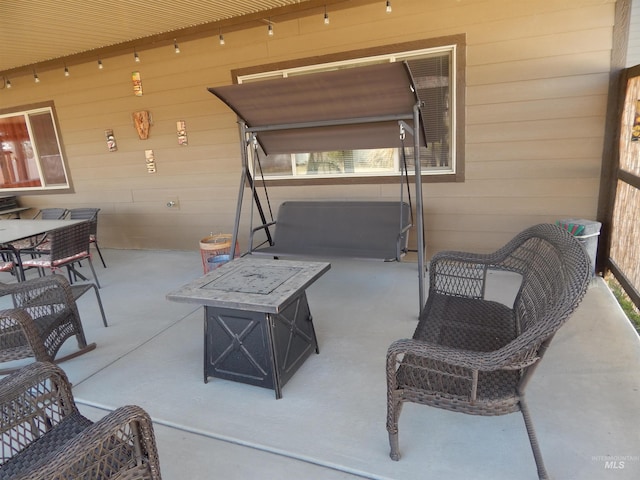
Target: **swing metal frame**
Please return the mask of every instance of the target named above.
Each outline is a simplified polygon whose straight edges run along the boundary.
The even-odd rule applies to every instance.
[[[361,82],[363,78],[376,79],[375,68],[394,69],[393,75],[406,81],[400,88],[412,92],[408,95],[401,89],[402,95],[392,96],[400,99],[395,112],[375,114],[375,101],[362,102],[366,115],[353,117],[325,118],[309,121],[273,122],[271,118],[252,120],[251,104],[243,105],[243,94],[247,88],[251,89],[254,83],[231,85],[208,89],[229,106],[238,116],[242,168],[232,239],[231,258],[234,258],[241,220],[245,188],[250,187],[252,197],[249,227],[251,233],[256,207],[268,241],[272,246],[273,240],[269,227],[274,224],[270,201],[265,193],[271,221],[268,221],[256,188],[256,182],[252,174],[257,168],[261,169],[258,156],[258,144],[267,153],[262,137],[268,136],[268,144],[279,132],[294,137],[301,131],[312,136],[326,128],[335,133],[336,127],[347,136],[351,128],[360,129],[368,127],[389,130],[394,124],[400,133],[392,143],[389,135],[378,148],[401,146],[405,156],[404,141],[406,133],[413,138],[414,174],[416,205],[416,222],[419,289],[419,313],[425,305],[425,246],[422,180],[420,158],[420,146],[426,147],[426,137],[420,111],[424,106],[417,96],[414,82],[407,64],[401,61],[396,64],[373,65],[349,69],[354,82]],[[287,105],[309,113],[309,118],[314,118],[314,111],[304,104],[308,97],[304,95],[298,95]],[[264,81],[263,84],[275,87],[298,80],[285,78]],[[333,98],[340,97],[346,79],[342,76],[343,83],[326,97]],[[323,139],[329,151],[332,146],[326,136],[326,130]],[[349,139],[342,137],[337,141],[342,148]],[[306,76],[324,75],[328,77],[338,73],[325,72]],[[354,150],[361,145],[354,134]],[[403,158],[405,174],[407,174],[406,158]],[[358,104],[353,110],[358,113]],[[332,82],[325,86],[331,88]],[[352,105],[354,99],[348,98]],[[266,193],[266,181],[263,185]],[[371,141],[371,134],[367,140]]]

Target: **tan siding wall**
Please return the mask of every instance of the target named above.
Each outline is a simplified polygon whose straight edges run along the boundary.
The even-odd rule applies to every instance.
[[[519,230],[531,224],[569,217],[595,218],[599,182],[614,6],[614,1],[588,0],[477,0],[455,1],[393,0],[393,14],[384,13],[384,2],[331,13],[331,25],[322,25],[322,15],[275,23],[275,36],[268,39],[265,28],[225,33],[226,46],[218,46],[217,37],[180,42],[182,53],[177,56],[169,46],[139,52],[143,62],[134,64],[132,51],[103,61],[105,68],[100,72],[95,62],[74,66],[68,79],[57,71],[38,72],[42,82],[36,86],[31,77],[11,78],[14,88],[0,92],[0,108],[51,100],[55,103],[74,185],[75,194],[25,196],[22,203],[35,206],[100,206],[100,245],[117,248],[198,249],[198,240],[212,232],[232,232],[240,175],[238,132],[232,112],[206,91],[206,87],[230,83],[232,69],[389,44],[464,33],[467,37],[466,138],[466,182],[425,184],[426,228],[429,254],[441,249],[490,250],[500,245]],[[398,198],[398,185],[275,187],[269,190],[274,211],[282,200],[307,198],[366,199]],[[153,118],[149,140],[138,140],[130,114],[137,110],[149,110]],[[177,120],[186,120],[189,146],[178,147],[175,126]],[[130,75],[135,69],[141,72],[144,96],[134,97]],[[157,164],[157,174],[146,173],[144,152],[153,148]],[[114,129],[119,151],[108,153],[103,130]],[[246,247],[247,215],[243,216],[240,242]],[[167,201],[177,201],[179,208],[166,208]]]

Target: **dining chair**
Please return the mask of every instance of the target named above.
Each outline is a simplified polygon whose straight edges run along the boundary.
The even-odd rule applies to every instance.
[[[26,253],[27,257],[21,260],[23,271],[30,268],[37,268],[42,274],[47,269],[55,271],[66,267],[70,284],[77,278],[88,279],[75,268],[75,264],[87,259],[96,285],[101,288],[91,259],[89,239],[90,223],[85,221],[79,223],[68,225],[49,231],[46,236],[47,250],[40,250],[37,245],[33,248],[20,251],[21,255]]]
[[[106,264],[98,244],[97,237],[98,215],[100,208],[74,208],[69,210],[69,219],[85,219],[89,221],[90,225],[90,244],[94,244],[98,253],[104,268],[106,268]]]
[[[37,244],[40,250],[47,250],[47,245],[45,240],[46,234],[36,237],[26,238],[12,243],[11,247],[17,251],[18,251],[34,248]],[[67,208],[44,208],[39,210],[33,218],[33,219],[50,220],[59,220],[64,219],[68,212]]]
[[[13,308],[0,312],[0,363],[32,357],[37,361],[63,361],[95,349],[96,343],[87,344],[85,335],[76,302],[69,283],[63,275],[52,275],[25,280],[18,283],[0,284],[0,296],[11,295]],[[60,358],[55,357],[65,341],[75,335],[79,349]],[[1,375],[12,371],[12,369],[0,371]]]
[[[65,208],[44,208],[39,210],[33,218],[38,219],[39,218],[45,220],[57,220],[64,219],[68,213],[68,210]]]

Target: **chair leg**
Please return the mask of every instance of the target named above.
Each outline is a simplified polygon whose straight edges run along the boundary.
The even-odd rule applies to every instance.
[[[94,267],[92,263],[91,257],[89,255],[88,259],[89,265],[93,275],[93,277],[98,288],[101,288],[101,286],[97,277]]]
[[[387,426],[390,448],[390,458],[395,461],[399,461],[400,457],[401,457],[399,447],[398,424],[402,406],[402,401],[398,401],[392,393],[388,396],[387,413]]]
[[[397,431],[394,433],[389,432],[390,454],[390,458],[395,461],[399,461],[400,458],[399,447],[398,433]]]
[[[537,468],[539,480],[548,480],[549,477],[544,464],[540,448],[537,439],[530,414],[523,396],[520,400],[520,406],[529,438]]]
[[[87,281],[89,279],[79,272],[74,268],[74,264],[66,265],[68,271],[69,279],[69,283],[71,284],[73,283],[72,274],[73,278],[77,280],[79,276],[83,280]],[[93,279],[98,288],[101,288],[101,286],[98,279],[93,265],[90,256],[86,257],[87,258],[91,271],[92,271]],[[80,262],[75,262],[76,264]]]
[[[54,359],[54,363],[58,364],[71,359],[79,356],[95,349],[97,345],[95,342],[86,345],[86,346],[79,349],[73,352],[62,357],[56,358]]]
[[[104,268],[108,268],[107,267],[102,254],[98,245],[97,241],[93,242],[95,246],[100,258]]]
[[[95,293],[100,312],[102,317],[103,323],[105,327],[108,327],[107,319],[106,318],[101,299],[97,286],[94,284],[92,284],[92,287]]]

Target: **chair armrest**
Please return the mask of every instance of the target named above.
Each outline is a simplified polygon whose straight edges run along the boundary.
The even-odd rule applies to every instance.
[[[496,361],[491,352],[478,352],[453,348],[454,347],[445,346],[412,339],[400,339],[392,343],[387,352],[387,366],[397,363],[399,355],[415,355],[413,356],[424,358],[471,370],[484,371],[490,371],[500,369],[502,365]]]
[[[0,361],[8,361],[20,359],[30,356],[31,351],[37,362],[53,362],[52,358],[47,351],[44,345],[43,341],[31,316],[24,309],[11,309],[0,311]]]
[[[524,356],[519,360],[514,359],[513,355],[506,354],[510,349],[510,344],[495,351],[483,352],[466,350],[412,339],[400,339],[392,343],[387,352],[387,370],[395,370],[400,355],[410,355],[444,363],[451,366],[478,372],[482,371],[513,370],[522,369],[540,360],[538,356]]]
[[[499,259],[493,254],[477,254],[465,252],[449,251],[441,251],[432,256],[429,266],[430,289],[442,294],[484,299],[487,271],[491,268],[499,268]]]
[[[254,248],[253,247],[253,241],[254,235],[257,231],[261,230],[265,230],[269,227],[275,225],[276,225],[277,221],[273,221],[261,225],[252,229],[250,233],[249,240],[249,252],[252,252]]]
[[[85,429],[64,445],[63,449],[51,461],[28,473],[30,478],[57,480],[72,478],[111,478],[116,476],[120,478],[148,478],[160,480],[160,466],[152,423],[148,414],[141,407],[129,405],[117,409]]]
[[[72,309],[79,318],[75,300],[70,285],[64,276],[56,274],[27,280],[27,281],[6,285],[2,290],[12,294],[15,308],[23,308],[27,310],[33,318],[38,318],[49,313],[53,305],[57,305],[61,304],[67,306]]]
[[[54,364],[46,362],[35,362],[0,380],[0,410],[2,414],[0,418],[0,446],[3,452],[2,463],[27,448],[36,439],[43,435],[65,418],[78,411],[73,399],[70,385],[64,372]]]

